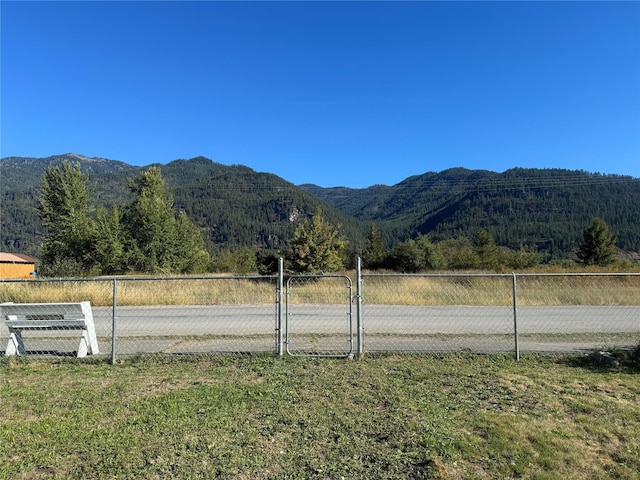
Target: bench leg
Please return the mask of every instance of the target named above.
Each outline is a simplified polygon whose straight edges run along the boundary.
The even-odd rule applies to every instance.
[[[87,357],[89,344],[88,335],[85,329],[81,337],[79,345],[77,355],[78,358],[82,358]]]
[[[6,356],[23,355],[26,353],[22,336],[20,331],[14,331],[10,333],[9,339],[5,353]]]
[[[88,327],[85,331],[86,339],[88,343],[88,354],[95,355],[99,353],[99,349],[97,339],[95,332],[95,329],[93,325],[88,325]]]

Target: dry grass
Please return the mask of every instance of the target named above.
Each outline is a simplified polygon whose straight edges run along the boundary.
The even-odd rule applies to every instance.
[[[0,283],[0,302],[27,303],[53,303],[68,302],[89,301],[94,305],[98,306],[111,305],[113,296],[113,282],[106,281],[84,282],[56,281],[30,281],[18,283]]]
[[[370,304],[405,305],[474,305],[507,306],[512,304],[513,284],[512,276],[477,276],[365,276],[363,282],[363,299]],[[212,277],[207,279],[156,279],[142,280],[122,279],[117,281],[117,304],[122,306],[141,305],[215,305],[270,304],[276,301],[276,283],[272,278],[260,279]],[[616,276],[517,276],[517,305],[638,305],[640,301],[640,276],[622,275]],[[6,282],[0,283],[0,302],[31,303],[91,301],[94,306],[109,306],[113,304],[113,280],[97,280],[93,281],[54,281]],[[357,294],[355,284],[344,276],[321,278],[294,278],[287,283],[288,302],[304,304],[341,304]]]
[[[212,278],[210,279],[131,280],[125,279],[117,280],[116,291],[117,304],[121,306],[174,305],[213,305],[220,304],[233,305],[256,304],[269,304],[275,302],[275,283],[267,280]],[[112,280],[96,281],[59,281],[45,282],[39,281],[24,283],[0,283],[0,301],[19,303],[44,303],[90,301],[95,306],[108,306],[113,305],[114,285]]]
[[[366,278],[363,287],[365,302],[372,304],[407,305],[510,305],[512,301],[511,278],[493,277],[394,277],[376,277]]]
[[[431,277],[391,276],[389,277],[365,277],[363,291],[365,300],[371,304],[410,305],[473,305],[508,306],[513,303],[513,280],[511,276],[501,277]],[[518,305],[638,305],[640,301],[640,276],[538,276],[524,277],[517,277],[517,297]]]
[[[624,276],[582,276],[522,277],[518,279],[518,303],[524,305],[640,305],[640,276]]]

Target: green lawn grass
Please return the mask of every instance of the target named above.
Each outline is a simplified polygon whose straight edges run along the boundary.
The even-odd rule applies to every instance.
[[[604,369],[583,358],[568,356],[527,356],[517,363],[509,356],[460,353],[428,356],[378,356],[352,361],[332,359],[292,358],[277,359],[267,355],[195,357],[148,356],[126,359],[114,366],[98,361],[67,359],[0,359],[0,479],[113,479],[222,478],[245,479],[405,479],[409,478],[472,479],[520,478],[578,479],[640,478],[640,374],[626,366]]]

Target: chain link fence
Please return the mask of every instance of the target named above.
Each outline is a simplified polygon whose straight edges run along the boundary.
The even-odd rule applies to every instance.
[[[253,277],[150,278],[146,277],[99,280],[33,280],[18,282],[5,281],[0,284],[0,303],[37,304],[40,312],[30,312],[24,320],[31,323],[22,333],[25,349],[28,353],[78,355],[78,342],[81,332],[56,324],[55,305],[90,301],[100,354],[112,356],[156,353],[173,354],[184,354],[275,351],[274,334],[277,327],[276,277],[270,276]],[[0,332],[0,349],[9,343],[10,329]]]
[[[640,345],[640,273],[587,274],[435,274],[415,275],[362,273],[358,267],[355,275],[290,276],[285,282],[282,266],[278,275],[247,277],[220,276],[168,278],[128,277],[104,279],[8,280],[0,282],[0,299],[3,323],[0,327],[0,353],[5,354],[81,355],[117,356],[155,353],[180,355],[238,352],[272,352],[277,355],[345,357],[375,352],[438,352],[442,351],[513,352],[517,358],[521,352],[592,352],[597,349],[623,349]],[[77,306],[83,302],[90,302],[89,315]],[[8,308],[28,304],[30,309]],[[91,316],[92,329],[86,325]]]
[[[82,349],[80,341],[83,335],[82,320],[93,325],[97,343],[96,351],[88,351],[89,354],[109,354],[111,345],[112,329],[111,310],[105,305],[113,305],[113,280],[71,280],[57,279],[55,280],[26,280],[14,281],[6,280],[0,283],[0,308],[2,315],[0,330],[0,351],[10,355],[12,347],[25,351],[16,353],[77,356]],[[82,302],[89,302],[91,319],[80,309],[73,310],[71,306]],[[27,310],[6,310],[5,304],[15,304],[28,306]],[[18,338],[20,345],[16,345],[16,339],[11,337],[12,331]],[[14,328],[10,327],[10,320],[13,316],[15,323]],[[68,324],[75,321],[75,325]]]
[[[380,275],[362,275],[362,307],[364,351],[371,352],[391,351],[422,352],[471,350],[482,352],[502,352],[514,350],[514,328],[511,278],[502,276],[488,275]]]
[[[631,273],[607,274],[463,274],[397,275],[362,274],[364,341],[364,351],[409,351],[413,352],[459,350],[470,350],[478,352],[528,352],[566,352],[577,351],[592,352],[597,349],[630,348],[640,343],[640,275]]]
[[[524,352],[582,351],[591,353],[596,349],[610,350],[631,348],[640,344],[640,274],[546,274],[517,275],[517,315],[520,350]]]

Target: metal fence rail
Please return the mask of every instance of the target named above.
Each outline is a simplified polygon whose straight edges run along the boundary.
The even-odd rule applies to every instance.
[[[359,262],[354,276],[341,275],[293,276],[285,280],[280,261],[280,272],[275,276],[132,277],[81,279],[4,280],[0,282],[0,303],[48,304],[90,302],[99,354],[115,360],[117,356],[154,353],[169,354],[203,354],[233,352],[273,352],[277,355],[349,356],[373,352],[428,352],[469,350],[479,352],[513,352],[517,359],[521,352],[589,352],[599,348],[628,348],[640,344],[640,273],[584,274],[419,274],[415,275],[362,273]],[[73,328],[35,328],[22,332],[25,354],[75,355],[82,350],[81,332]],[[9,330],[3,317],[0,327],[0,354],[4,354],[9,341]],[[44,308],[31,320],[60,318],[57,313]]]

